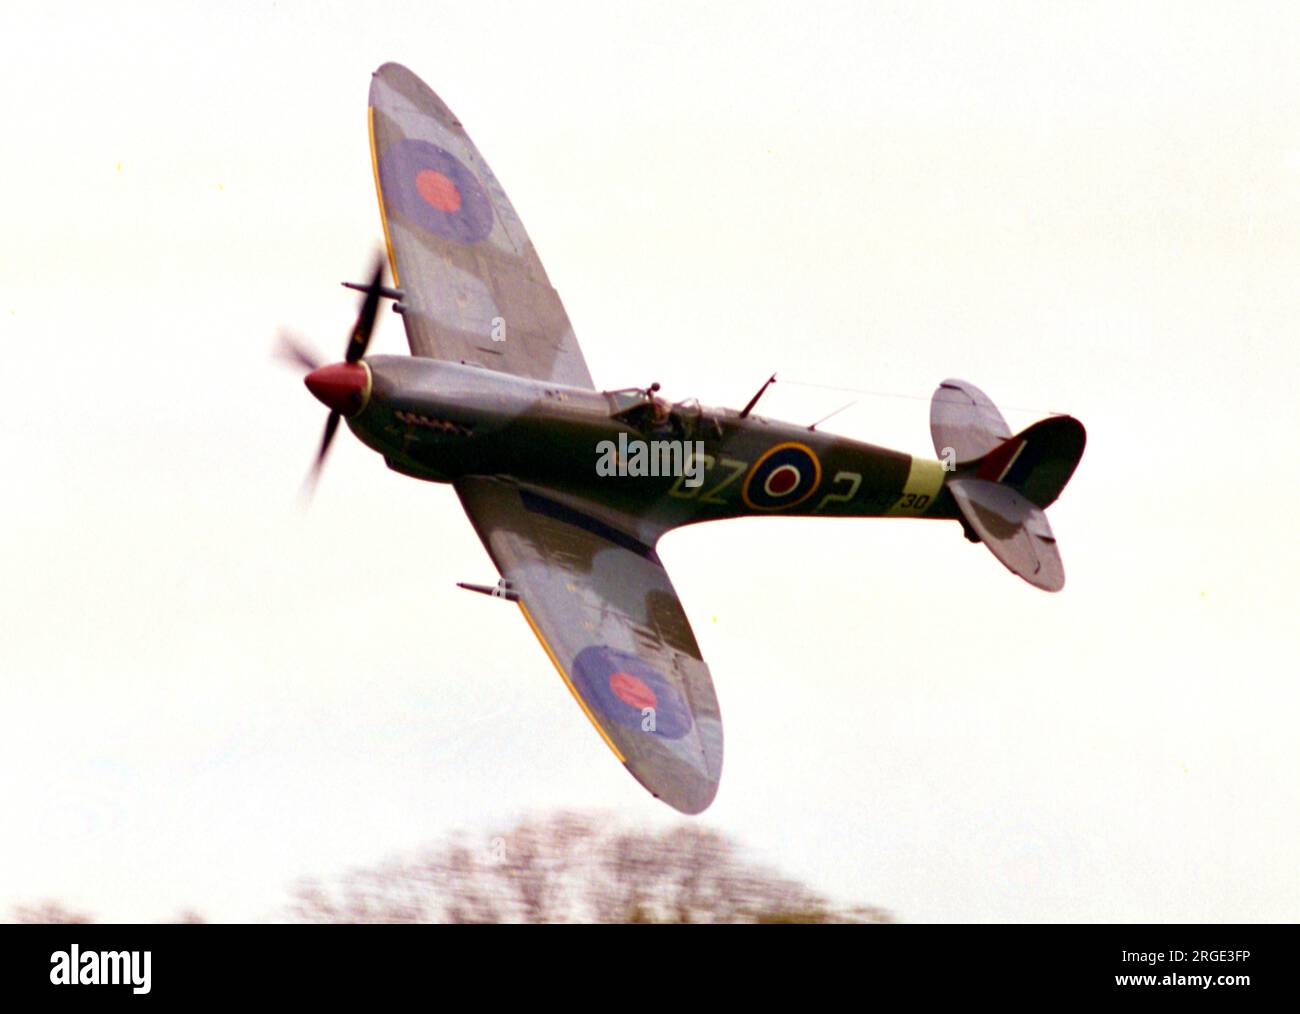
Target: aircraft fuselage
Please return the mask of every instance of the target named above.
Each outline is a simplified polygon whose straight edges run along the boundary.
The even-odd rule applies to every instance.
[[[355,434],[400,473],[431,481],[451,482],[464,475],[505,475],[522,484],[593,501],[667,527],[742,516],[785,515],[860,517],[898,516],[955,519],[959,515],[944,485],[944,464],[797,425],[688,402],[670,406],[644,391],[601,392],[512,376],[479,367],[416,357],[374,356],[364,360],[371,379],[364,407],[346,420]]]

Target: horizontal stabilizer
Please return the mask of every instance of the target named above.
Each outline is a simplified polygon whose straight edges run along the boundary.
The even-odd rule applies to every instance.
[[[1047,591],[1059,591],[1064,585],[1064,570],[1054,537],[1044,511],[1007,485],[980,478],[954,478],[948,481],[948,487],[967,521],[990,550],[1004,566],[1034,586]]]
[[[949,459],[949,451],[954,452],[956,464],[964,464],[984,457],[1013,436],[1003,416],[994,404],[980,389],[965,381],[949,379],[942,382],[932,397],[930,426],[935,449],[941,459]]]

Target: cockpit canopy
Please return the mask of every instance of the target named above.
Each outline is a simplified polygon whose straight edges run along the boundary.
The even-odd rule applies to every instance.
[[[657,395],[659,384],[653,384],[649,389],[629,388],[603,392],[611,407],[610,416],[638,430],[663,435],[690,437],[699,435],[700,424],[705,415],[697,398],[689,398],[672,404]]]

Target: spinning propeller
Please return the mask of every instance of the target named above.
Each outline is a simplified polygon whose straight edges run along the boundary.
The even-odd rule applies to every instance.
[[[309,495],[315,488],[327,453],[337,431],[341,417],[354,415],[363,408],[369,395],[370,377],[368,369],[361,361],[367,350],[373,330],[381,296],[386,292],[381,284],[384,267],[383,256],[376,259],[370,283],[365,287],[355,286],[364,292],[363,301],[348,342],[343,362],[323,365],[315,354],[295,337],[283,332],[279,336],[277,356],[288,363],[308,370],[304,382],[313,395],[330,409],[317,455],[303,487]]]

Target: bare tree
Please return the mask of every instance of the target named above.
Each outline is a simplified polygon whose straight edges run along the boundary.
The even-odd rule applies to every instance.
[[[50,900],[14,906],[12,912],[12,921],[21,924],[92,924],[96,921],[94,916],[73,910],[57,901]],[[175,924],[202,924],[206,922],[205,918],[194,909],[181,909],[172,919],[166,921]]]
[[[680,825],[661,832],[616,827],[594,816],[564,813],[547,818],[524,820],[475,847],[459,836],[409,859],[393,859],[375,868],[354,871],[330,885],[317,880],[305,881],[293,889],[290,916],[305,922],[890,922],[892,917],[882,909],[867,906],[841,907],[804,885],[745,859],[733,839],[697,824]]]
[[[13,910],[13,922],[23,924],[89,924],[95,921],[93,916],[72,910],[61,903],[53,900],[43,900],[33,903],[15,906]]]

